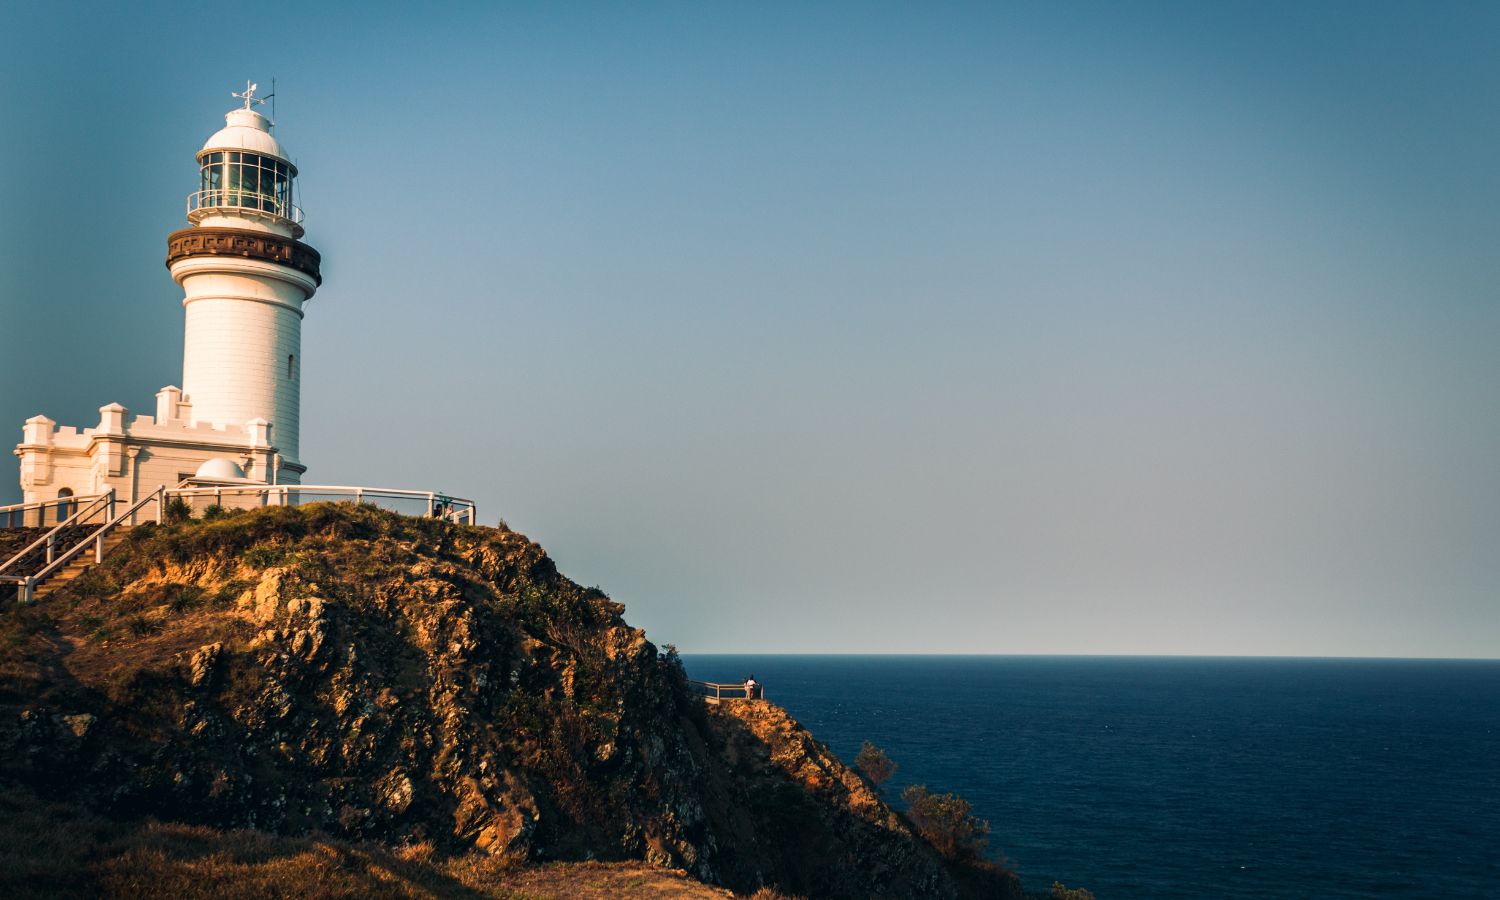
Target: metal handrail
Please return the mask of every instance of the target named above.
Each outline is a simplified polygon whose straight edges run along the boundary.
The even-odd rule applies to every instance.
[[[213,497],[216,504],[221,505],[225,497],[260,495],[266,499],[276,498],[278,502],[274,505],[290,505],[288,501],[294,495],[324,495],[347,496],[357,503],[364,503],[379,499],[406,499],[426,501],[426,516],[439,518],[459,524],[477,525],[477,504],[472,500],[448,496],[438,492],[342,485],[269,485],[252,484],[170,488],[166,490],[166,496],[187,499],[199,497]]]
[[[35,574],[26,576],[0,575],[0,583],[20,584],[22,602],[32,603],[38,585],[92,544],[95,551],[95,562],[103,562],[104,538],[128,519],[133,525],[138,511],[153,501],[157,503],[155,519],[158,524],[162,523],[168,498],[212,497],[220,506],[225,496],[259,495],[266,498],[277,497],[284,506],[291,495],[306,493],[322,495],[350,495],[358,504],[381,498],[400,498],[426,500],[426,515],[461,524],[477,525],[477,506],[472,500],[452,497],[435,492],[349,486],[251,484],[169,488],[162,485],[61,553],[55,555],[49,546],[49,564]],[[114,505],[113,489],[98,496],[87,511],[83,510],[68,520],[69,525],[90,511],[99,500],[107,500],[112,513]],[[58,527],[28,547],[28,551],[40,545],[63,526]]]
[[[229,188],[211,188],[190,193],[187,198],[187,212],[216,209],[246,210],[268,213],[298,224],[304,221],[303,211],[291,202],[278,200],[275,196],[257,191]]]
[[[157,523],[161,523],[164,503],[165,485],[160,487],[143,497],[123,512],[102,525],[83,540],[60,555],[47,566],[33,575],[24,578],[22,602],[29,603],[33,600],[35,587],[58,569],[69,562],[90,544],[94,544],[96,564],[103,561],[103,540],[107,534],[127,519],[134,521],[135,513],[151,501],[158,502]]]
[[[81,519],[93,515],[97,507],[102,503],[112,512],[114,500],[114,491],[111,487],[104,494],[92,495],[92,501],[85,507],[81,507],[79,511],[41,536],[35,541],[0,564],[0,574],[38,548],[45,544],[47,549],[46,562],[50,563],[54,560],[56,537],[65,529],[78,524]]]
[[[689,679],[689,684],[702,689],[706,698],[709,691],[713,691],[713,700],[718,701],[726,699],[764,699],[764,687],[757,682],[753,697],[750,689],[744,682],[736,683],[716,683]]]
[[[33,509],[44,510],[49,507],[60,507],[70,504],[79,504],[97,499],[105,494],[84,495],[0,506],[0,513],[6,517],[6,524],[2,527],[11,528],[18,527],[15,523],[15,517],[18,512],[22,515],[22,521],[20,527],[28,527],[25,523],[25,513]],[[45,524],[45,514],[39,517],[40,524]]]

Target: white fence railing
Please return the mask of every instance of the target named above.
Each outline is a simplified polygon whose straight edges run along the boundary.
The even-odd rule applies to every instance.
[[[433,492],[353,486],[303,485],[252,485],[220,485],[172,488],[166,491],[168,506],[174,498],[182,500],[194,516],[200,516],[214,505],[226,510],[258,508],[268,506],[294,506],[317,502],[351,502],[369,504],[405,515],[438,518],[461,524],[477,525],[477,508],[474,501]]]
[[[93,549],[96,562],[103,561],[105,538],[119,526],[129,527],[146,521],[163,522],[175,500],[185,504],[189,515],[200,516],[215,507],[225,511],[278,506],[295,506],[318,502],[345,502],[366,503],[404,515],[438,518],[459,524],[477,525],[477,507],[474,501],[433,492],[351,486],[245,484],[174,487],[159,487],[116,516],[114,491],[88,497],[67,499],[75,504],[75,512],[0,566],[0,584],[16,584],[21,602],[33,602],[36,587],[86,550]],[[32,574],[5,574],[6,568],[13,568],[45,546],[44,567]],[[69,529],[86,528],[100,516],[107,520],[72,544]],[[21,504],[29,508],[48,504]]]
[[[72,529],[85,528],[95,520],[107,521],[113,517],[114,501],[113,491],[109,490],[102,494],[81,498],[82,502],[73,504],[71,515],[9,558],[0,563],[0,576],[4,576],[7,571],[19,568],[26,561],[38,556],[44,565],[53,563],[59,554],[67,552],[66,542]]]
[[[12,575],[0,575],[0,583],[12,583],[18,585],[18,599],[25,604],[34,601],[36,587],[58,571],[87,549],[93,549],[95,563],[102,562],[104,554],[104,542],[107,535],[127,520],[134,524],[140,511],[151,503],[156,502],[156,521],[161,522],[162,499],[166,488],[160,487],[135,503],[117,516],[112,517],[75,543],[58,548],[48,545],[47,565],[35,573],[22,576]],[[114,508],[113,493],[106,494],[108,501],[108,509],[112,512]],[[64,526],[60,526],[49,534],[57,533]],[[15,562],[20,556],[12,558],[9,562]]]
[[[59,524],[69,518],[83,506],[109,493],[60,498],[51,500],[0,506],[0,528],[41,527]]]

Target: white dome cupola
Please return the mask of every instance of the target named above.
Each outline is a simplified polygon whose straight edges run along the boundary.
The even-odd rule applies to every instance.
[[[252,106],[265,100],[254,96],[257,85],[248,82],[246,92],[233,94],[245,101],[244,107],[227,112],[225,127],[211,135],[197,155],[200,168],[199,189],[188,197],[188,219],[195,225],[246,227],[296,237],[303,236],[302,212],[294,203],[294,183],[297,171],[288,153],[272,133],[274,124]]]

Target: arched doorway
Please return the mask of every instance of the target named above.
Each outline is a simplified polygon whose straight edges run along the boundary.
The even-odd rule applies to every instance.
[[[74,495],[73,489],[67,488],[63,488],[58,491],[57,499],[58,503],[56,508],[57,520],[58,523],[65,521],[73,515],[75,504],[71,499]]]

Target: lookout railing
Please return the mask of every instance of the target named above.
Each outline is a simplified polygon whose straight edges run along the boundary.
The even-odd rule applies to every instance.
[[[689,680],[689,685],[698,691],[700,696],[709,702],[714,703],[731,700],[764,699],[764,687],[758,683],[752,688],[743,683],[718,683],[694,680]]]

